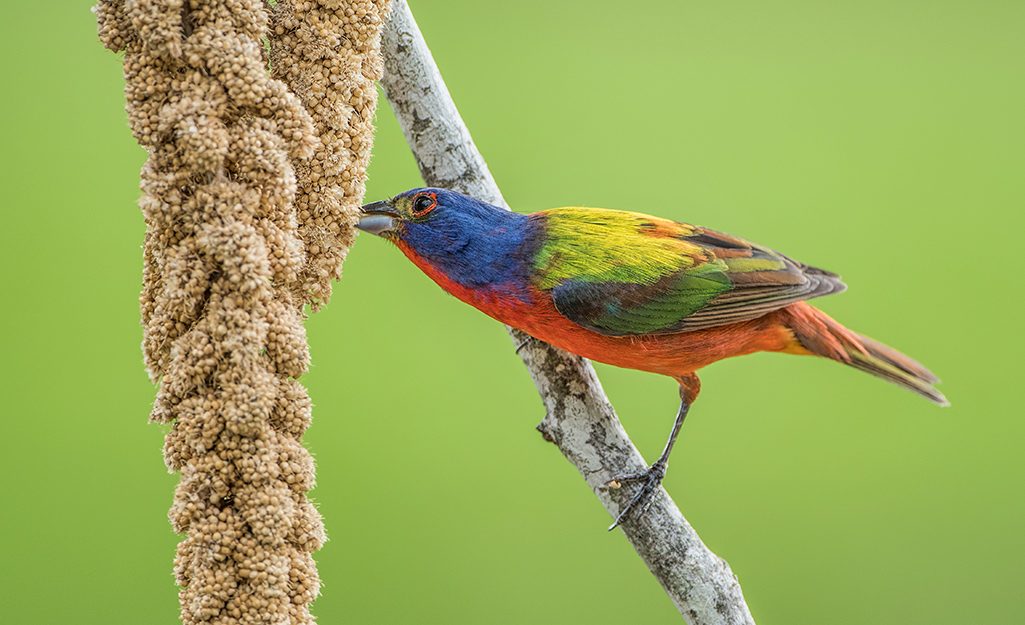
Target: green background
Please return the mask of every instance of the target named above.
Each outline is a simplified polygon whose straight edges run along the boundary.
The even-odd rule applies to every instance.
[[[710,547],[730,562],[760,625],[807,623],[1025,623],[1025,482],[1020,260],[1025,200],[1025,3],[1012,1],[733,2],[498,2],[425,0],[413,6],[465,120],[511,206],[525,212],[566,204],[639,210],[732,232],[845,276],[849,292],[818,302],[843,323],[904,350],[937,371],[954,406],[945,410],[879,380],[818,359],[761,354],[716,364],[703,372],[704,389],[679,442],[665,486]],[[137,304],[144,223],[136,206],[143,156],[125,125],[120,62],[97,42],[88,2],[7,3],[2,21],[0,197],[0,323],[0,623],[176,623],[178,607],[170,566],[177,540],[165,520],[176,479],[160,458],[164,428],[146,423],[154,392],[142,368]],[[307,322],[314,366],[304,380],[317,407],[305,442],[318,461],[317,501],[332,539],[317,556],[324,592],[313,608],[321,623],[674,623],[680,617],[620,533],[605,532],[609,519],[571,466],[533,430],[544,414],[531,382],[500,325],[446,295],[385,242],[361,236],[328,307]],[[666,437],[676,405],[675,383],[667,378],[598,366],[603,383],[639,448],[652,460]],[[417,170],[388,107],[382,105],[367,198],[380,199],[419,184]]]

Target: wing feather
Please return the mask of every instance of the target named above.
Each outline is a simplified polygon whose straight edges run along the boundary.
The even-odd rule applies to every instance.
[[[704,329],[753,319],[798,301],[840,292],[846,288],[838,275],[793,260],[773,250],[730,235],[695,226],[632,213],[594,209],[557,209],[543,213],[550,220],[574,220],[587,211],[586,231],[562,221],[548,231],[554,233],[541,252],[548,264],[540,267],[540,282],[551,294],[557,310],[571,321],[601,334],[613,336],[678,333]],[[564,262],[576,267],[599,267],[601,271],[582,272],[559,271]]]

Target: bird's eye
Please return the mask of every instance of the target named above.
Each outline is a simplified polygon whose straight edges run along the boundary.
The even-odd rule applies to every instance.
[[[437,206],[437,201],[435,195],[433,194],[424,193],[416,196],[413,200],[412,205],[412,209],[414,216],[420,217],[425,215]]]

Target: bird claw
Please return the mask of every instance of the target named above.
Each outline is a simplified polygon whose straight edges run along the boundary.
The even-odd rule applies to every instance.
[[[519,343],[515,349],[515,354],[519,355],[520,351],[525,347],[532,341],[538,340],[534,337],[529,335]]]
[[[652,504],[656,490],[660,485],[665,476],[667,463],[656,461],[645,472],[616,477],[604,483],[607,487],[617,489],[621,487],[624,482],[637,481],[642,481],[643,485],[626,506],[622,509],[612,525],[608,527],[609,532],[619,526],[630,512],[640,505],[639,515],[643,515]]]

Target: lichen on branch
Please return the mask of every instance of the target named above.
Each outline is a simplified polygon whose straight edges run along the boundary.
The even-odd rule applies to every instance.
[[[352,238],[354,215],[361,201],[376,99],[373,83],[381,69],[377,41],[386,2],[280,2],[273,8],[258,0],[104,0],[95,6],[101,42],[114,52],[124,52],[126,109],[133,136],[150,154],[142,172],[140,205],[147,225],[141,303],[144,358],[151,378],[160,385],[151,420],[172,424],[163,448],[168,467],[182,475],[169,516],[175,531],[186,534],[174,562],[184,623],[312,623],[308,608],[320,589],[312,554],[326,540],[321,518],[307,496],[314,483],[313,460],[300,441],[311,420],[310,399],[297,379],[308,370],[309,354],[303,323],[303,305],[326,301]],[[271,35],[277,70],[268,72],[266,36]],[[299,70],[292,73],[282,41],[288,41]]]

